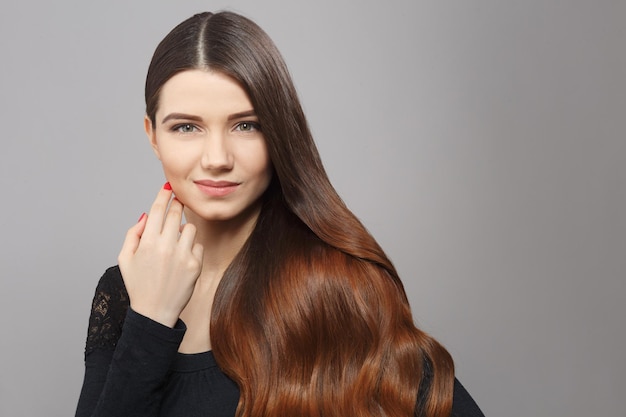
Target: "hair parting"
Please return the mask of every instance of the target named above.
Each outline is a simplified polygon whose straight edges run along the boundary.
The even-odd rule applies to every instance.
[[[205,49],[206,45],[204,32],[206,28],[207,20],[203,20],[200,25],[198,32],[198,37],[196,45],[197,60],[196,64],[197,68],[208,67],[208,63],[205,54]]]

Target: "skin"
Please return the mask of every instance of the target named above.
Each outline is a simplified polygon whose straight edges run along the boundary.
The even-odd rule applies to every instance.
[[[174,76],[163,85],[155,125],[146,117],[144,123],[147,136],[172,188],[160,190],[148,214],[128,231],[118,260],[133,310],[171,328],[180,317],[188,327],[179,350],[184,353],[204,352],[211,349],[209,329],[211,307],[216,289],[224,272],[251,233],[260,211],[260,198],[270,183],[272,170],[265,141],[252,105],[244,90],[231,78],[218,72],[199,70],[188,70]],[[198,185],[207,181],[227,181],[227,188]],[[183,214],[188,222],[182,226]]]

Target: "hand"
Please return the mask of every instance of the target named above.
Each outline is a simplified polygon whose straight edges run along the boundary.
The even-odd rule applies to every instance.
[[[173,327],[177,321],[180,314],[189,301],[202,268],[203,247],[195,242],[196,230],[194,225],[186,224],[181,228],[183,205],[176,198],[170,202],[172,191],[164,187],[158,194],[147,216],[143,216],[137,224],[128,230],[124,243],[118,258],[119,265],[130,300],[130,306],[134,311],[169,327]]]

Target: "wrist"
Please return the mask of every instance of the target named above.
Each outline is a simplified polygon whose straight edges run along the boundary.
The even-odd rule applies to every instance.
[[[135,312],[151,320],[170,328],[174,328],[179,318],[179,314],[172,312],[168,312],[161,308],[157,308],[145,305],[130,302],[130,308]]]

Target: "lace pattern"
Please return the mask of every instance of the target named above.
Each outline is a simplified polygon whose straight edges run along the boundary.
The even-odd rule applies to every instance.
[[[97,349],[101,349],[114,350],[121,335],[122,328],[129,304],[129,300],[120,271],[118,267],[112,267],[107,270],[101,278],[96,289],[92,304],[85,350],[85,356]]]

